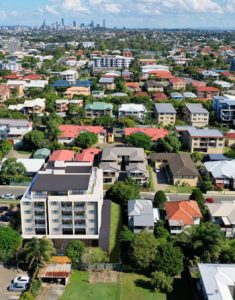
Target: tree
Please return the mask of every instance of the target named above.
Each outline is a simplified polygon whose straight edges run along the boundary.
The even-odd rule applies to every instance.
[[[35,297],[29,292],[24,292],[20,298],[20,300],[35,300]]]
[[[135,267],[140,271],[144,272],[150,270],[157,254],[157,241],[152,233],[147,231],[143,231],[139,233],[134,235],[134,237],[133,241],[131,245],[132,253],[131,252],[132,258],[132,262]]]
[[[108,115],[103,115],[105,116],[101,116],[101,117],[96,119],[95,122],[95,124],[100,125],[107,127],[112,126],[114,123],[114,118],[113,118]]]
[[[195,190],[194,188],[191,194],[189,199],[191,200],[195,200],[197,203],[199,207],[203,213],[205,212],[205,208],[204,204],[205,200],[203,194],[200,189],[196,188]]]
[[[140,188],[134,182],[130,181],[120,181],[115,183],[111,186],[111,187],[106,193],[106,197],[121,205],[126,205],[128,200],[131,200],[140,198]]]
[[[97,143],[98,141],[98,136],[96,134],[89,132],[81,132],[77,138],[76,141],[77,141],[77,145],[82,148],[84,148],[82,149],[88,148]]]
[[[26,176],[26,169],[22,163],[21,162],[17,162],[16,158],[9,158],[3,162],[0,172],[0,181],[5,184],[9,184],[11,181],[20,182],[24,180]]]
[[[195,152],[191,154],[192,160],[195,162],[202,161],[203,157],[203,156],[204,155],[199,152]]]
[[[153,203],[155,207],[162,209],[164,209],[164,204],[167,200],[167,198],[164,192],[165,191],[160,190],[155,193],[155,194]]]
[[[235,240],[233,239],[229,240],[225,239],[227,240],[223,243],[222,248],[219,259],[220,263],[235,263]]]
[[[83,242],[79,240],[72,240],[74,241],[70,241],[66,249],[66,255],[71,259],[73,264],[80,262],[82,255],[84,251],[85,246]]]
[[[46,263],[50,261],[51,257],[51,256],[55,254],[55,250],[53,246],[53,242],[45,237],[41,238],[43,239],[38,239],[34,237],[30,241],[26,243],[24,248],[26,255],[26,261],[29,262],[29,268],[36,265],[37,267]]]
[[[134,237],[134,233],[126,226],[123,226],[123,230],[120,232],[120,236],[121,254],[121,258],[124,264],[129,264],[131,259],[130,254],[130,246],[133,241]]]
[[[47,123],[46,134],[49,140],[51,141],[56,140],[60,133],[59,124],[57,120],[52,118],[53,119],[49,119]]]
[[[150,150],[152,145],[152,141],[150,137],[147,135],[143,133],[139,132],[135,133],[130,135],[131,136],[126,137],[125,141],[128,145],[129,144],[134,147],[144,148],[146,150]]]
[[[157,146],[156,144],[157,151],[162,152],[177,152],[179,151],[181,147],[181,143],[179,139],[175,135],[171,134],[163,138],[162,138],[157,141]]]
[[[0,143],[0,148],[3,154],[5,155],[11,150],[12,146],[12,145],[9,141],[5,140],[2,140]]]
[[[5,263],[6,262],[10,259],[13,258],[21,244],[22,240],[22,239],[19,233],[10,227],[8,226],[0,225],[0,261]]]
[[[163,243],[158,246],[158,253],[155,259],[155,265],[157,270],[163,272],[167,275],[173,277],[180,274],[182,272],[183,268],[183,256],[181,251],[180,248],[176,247],[170,242],[166,243]]]
[[[40,131],[36,130],[32,130],[24,135],[23,140],[24,143],[26,147],[30,149],[35,150],[46,147],[47,146],[47,142],[46,142],[44,133]]]
[[[134,127],[132,128],[136,127],[136,121],[131,118],[125,117],[119,119],[119,123],[124,125],[124,126],[129,128]]]
[[[169,232],[164,226],[164,222],[163,220],[159,220],[155,226],[154,230],[154,234],[157,239],[165,240],[166,241],[170,240],[171,236]]]
[[[93,248],[95,247],[86,247],[84,250],[84,251],[81,258],[82,263],[87,264],[105,263],[107,263],[109,260],[107,253],[100,248],[99,247]]]
[[[173,278],[169,277],[171,276],[164,275],[166,274],[160,271],[156,271],[151,273],[151,284],[155,291],[160,292],[166,293],[170,293],[173,289],[172,285],[173,283]]]

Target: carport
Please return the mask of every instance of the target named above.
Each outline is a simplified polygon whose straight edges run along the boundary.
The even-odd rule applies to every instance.
[[[41,268],[38,273],[38,278],[42,280],[43,282],[52,283],[56,283],[64,285],[67,285],[71,272],[71,264],[50,264],[46,266]]]

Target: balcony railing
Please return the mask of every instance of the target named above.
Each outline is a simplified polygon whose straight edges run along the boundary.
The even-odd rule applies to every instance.
[[[70,207],[63,207],[61,208],[63,212],[64,211],[71,211],[73,209],[71,205]]]
[[[47,226],[44,224],[35,224],[35,228],[45,228]]]
[[[75,224],[74,227],[77,228],[86,228],[86,224]]]

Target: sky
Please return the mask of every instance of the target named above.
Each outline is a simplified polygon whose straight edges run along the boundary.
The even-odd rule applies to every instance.
[[[42,25],[44,17],[48,25],[63,18],[66,24],[71,24],[73,20],[79,24],[83,23],[88,24],[92,20],[96,23],[102,24],[104,18],[108,27],[149,28],[228,28],[235,29],[235,0],[0,0],[0,25]]]

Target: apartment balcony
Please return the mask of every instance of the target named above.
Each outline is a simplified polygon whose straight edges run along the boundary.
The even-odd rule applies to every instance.
[[[69,229],[73,228],[73,224],[62,224],[62,228],[69,228]]]
[[[86,228],[86,224],[75,224],[74,227],[76,228],[80,228],[85,229]]]
[[[35,206],[34,209],[36,211],[45,211],[44,205],[43,207],[39,207]]]
[[[46,225],[44,224],[35,224],[35,228],[46,228]]]
[[[45,220],[45,215],[41,216],[39,216],[35,215],[34,218],[36,220]]]
[[[73,216],[70,216],[62,215],[62,219],[66,219],[70,220],[73,219]]]
[[[61,208],[63,212],[64,211],[72,211],[73,209],[73,207],[71,206],[67,207],[63,207]]]
[[[77,212],[75,211],[82,212],[86,210],[86,209],[85,205],[84,207],[82,206],[78,207],[74,207],[74,211]]]
[[[75,215],[74,217],[75,221],[77,219],[81,220],[79,219],[86,219],[86,216],[84,215]]]

